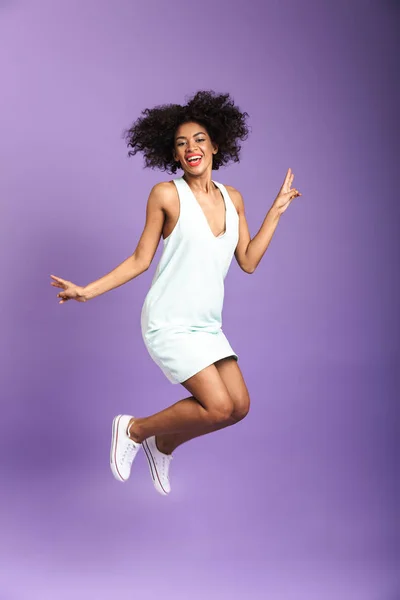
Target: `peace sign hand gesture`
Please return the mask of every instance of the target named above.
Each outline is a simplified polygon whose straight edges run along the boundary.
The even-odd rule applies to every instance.
[[[57,294],[57,297],[61,299],[59,303],[61,304],[71,299],[73,299],[79,302],[85,302],[87,299],[84,293],[84,288],[76,285],[69,281],[61,279],[61,278],[51,275],[52,280],[51,285],[58,288],[61,288],[63,291]]]
[[[290,168],[288,170],[281,188],[275,200],[274,201],[273,206],[277,211],[280,216],[288,207],[294,198],[303,195],[296,189],[291,187],[293,182],[294,176]]]

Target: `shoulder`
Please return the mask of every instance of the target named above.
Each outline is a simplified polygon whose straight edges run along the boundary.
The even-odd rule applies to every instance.
[[[243,210],[244,204],[243,198],[241,194],[237,189],[232,186],[228,185],[224,185],[230,197],[238,212],[242,211]]]
[[[149,199],[149,203],[158,204],[162,208],[168,208],[175,200],[176,202],[177,194],[176,187],[173,181],[167,181],[163,182],[160,182],[154,185],[150,192]]]
[[[165,196],[166,197],[173,195],[171,194],[176,194],[176,189],[175,184],[171,181],[167,181],[163,182],[160,182],[154,185],[151,191],[151,194],[161,197]]]

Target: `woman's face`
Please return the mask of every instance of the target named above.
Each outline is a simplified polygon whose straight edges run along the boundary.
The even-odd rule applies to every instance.
[[[189,174],[198,175],[203,173],[212,166],[213,155],[217,153],[218,147],[211,140],[205,127],[195,122],[189,122],[181,125],[176,129],[175,136],[174,159],[180,163],[183,170]]]

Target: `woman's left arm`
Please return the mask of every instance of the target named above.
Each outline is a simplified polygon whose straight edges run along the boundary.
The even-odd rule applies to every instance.
[[[289,167],[282,186],[278,194],[266,216],[257,234],[251,239],[245,215],[244,204],[242,196],[236,189],[228,185],[227,188],[239,215],[239,240],[235,252],[235,256],[238,263],[242,270],[249,274],[253,273],[261,260],[269,245],[279,222],[280,217],[290,204],[294,198],[303,195],[296,189],[291,187],[294,175]]]

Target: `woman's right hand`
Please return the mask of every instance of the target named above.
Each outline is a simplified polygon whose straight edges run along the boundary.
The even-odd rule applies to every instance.
[[[61,304],[71,299],[73,299],[79,302],[84,302],[88,299],[85,295],[83,287],[75,285],[71,282],[52,275],[51,276],[52,280],[51,285],[54,287],[60,288],[64,290],[57,294],[57,297],[61,299],[59,303]]]

